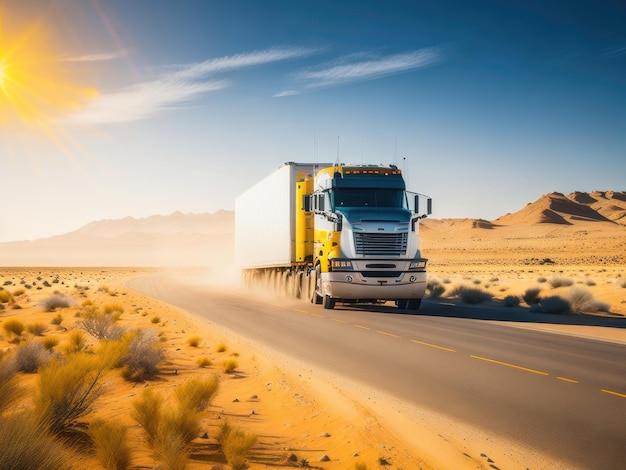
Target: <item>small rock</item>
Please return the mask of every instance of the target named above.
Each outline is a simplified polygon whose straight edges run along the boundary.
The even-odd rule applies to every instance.
[[[236,403],[240,401],[238,400],[240,399],[236,398],[231,402]]]
[[[359,454],[360,453],[356,452],[351,456],[356,457],[360,456],[359,455]]]
[[[251,396],[250,399],[252,400],[256,400],[258,399],[258,395],[255,394]]]
[[[208,437],[209,437],[207,432],[204,432],[201,437],[203,439],[208,439]]]
[[[323,433],[318,437],[331,437],[331,434],[327,433]]]
[[[326,462],[331,460],[330,457],[329,457],[325,454],[319,458],[318,461],[322,462]]]
[[[256,415],[256,411],[253,409],[252,409],[249,414],[252,415]]]

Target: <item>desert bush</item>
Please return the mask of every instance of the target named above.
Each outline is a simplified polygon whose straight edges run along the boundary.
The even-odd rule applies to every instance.
[[[152,388],[146,388],[143,392],[141,398],[137,399],[132,402],[133,409],[130,414],[133,419],[141,425],[145,433],[148,444],[152,447],[157,439],[161,420],[163,400],[161,396],[155,393]]]
[[[59,338],[55,336],[47,336],[41,340],[41,343],[46,350],[51,351],[59,344]]]
[[[62,324],[63,318],[63,316],[59,313],[51,319],[51,324],[56,325],[58,326]]]
[[[25,290],[21,288],[20,288],[13,291],[12,295],[15,299],[15,297],[19,297],[25,294]]]
[[[164,441],[175,439],[180,439],[185,446],[190,444],[200,433],[200,414],[198,411],[178,408],[164,410],[160,422],[157,445],[157,452],[162,453],[160,451]]]
[[[223,362],[223,369],[225,373],[230,373],[234,372],[237,368],[238,366],[238,362],[235,358],[229,357],[230,358],[226,358]]]
[[[510,308],[519,306],[520,302],[520,298],[518,296],[514,295],[508,295],[504,297],[503,302],[504,306]]]
[[[538,279],[537,277],[537,282],[540,283],[545,283],[547,282],[547,278],[546,278],[542,276],[541,275]]]
[[[493,295],[489,292],[479,288],[473,288],[465,286],[459,286],[453,290],[450,295],[457,296],[463,303],[476,304],[481,303],[492,299]]]
[[[66,354],[70,354],[78,352],[83,350],[86,345],[86,341],[84,336],[84,332],[79,330],[74,330],[69,333],[68,338],[68,342],[64,348]]]
[[[169,438],[159,441],[158,445],[157,452],[163,465],[162,468],[165,470],[185,470],[187,467],[187,463],[190,451],[189,445],[183,441],[179,436],[170,436]]]
[[[3,322],[3,328],[7,334],[17,336],[15,337],[20,337],[24,330],[24,325],[22,321],[16,318],[10,318]]]
[[[222,451],[228,463],[233,470],[244,470],[247,468],[246,461],[247,455],[256,442],[257,440],[257,436],[253,434],[249,434],[237,428],[232,428],[226,435],[221,446]]]
[[[186,410],[203,411],[209,406],[212,399],[219,387],[219,377],[215,375],[206,379],[194,378],[188,380],[175,390],[176,396],[181,409]]]
[[[574,283],[573,279],[567,277],[561,276],[552,276],[548,281],[552,288],[565,287],[567,287],[573,285]]]
[[[188,345],[192,347],[198,347],[201,341],[201,338],[198,336],[193,336],[187,339],[187,341]]]
[[[591,313],[601,311],[608,312],[610,308],[610,305],[604,302],[595,299],[590,291],[581,287],[573,287],[568,292],[568,298],[571,308],[572,313]]]
[[[44,324],[40,322],[34,322],[26,325],[26,330],[30,333],[36,336],[41,336],[47,331],[48,327]]]
[[[626,288],[626,281],[624,281],[620,283],[620,287],[622,288]]]
[[[591,287],[596,285],[596,282],[594,280],[590,279],[589,278],[586,282],[586,285]]]
[[[150,319],[151,323],[156,324],[158,324],[161,320],[159,316],[155,315]]]
[[[62,294],[53,294],[53,295],[43,300],[42,306],[46,312],[54,312],[58,308],[69,308],[70,304],[70,300]]]
[[[221,448],[225,441],[228,436],[232,430],[232,426],[230,424],[228,420],[224,420],[220,425],[217,432],[215,436],[215,438]]]
[[[531,306],[539,302],[540,296],[541,288],[537,287],[527,288],[522,297],[523,301],[528,305]]]
[[[156,375],[159,371],[158,367],[164,358],[164,352],[160,344],[158,336],[154,330],[137,330],[126,335],[124,339],[127,344],[124,356],[118,364],[124,368],[123,375],[125,379],[139,381],[152,376]]]
[[[12,293],[8,291],[9,290],[0,289],[0,303],[10,303],[13,299]]]
[[[539,304],[541,311],[547,313],[562,314],[566,314],[570,312],[571,308],[570,303],[565,299],[559,296],[549,296],[540,299]]]
[[[365,463],[360,462],[356,462],[355,464],[354,462],[354,470],[367,470],[367,467]]]
[[[436,279],[429,279],[427,285],[427,289],[428,295],[432,298],[440,298],[446,290],[444,286]]]
[[[102,379],[107,365],[102,363],[98,356],[80,352],[68,356],[64,362],[61,358],[54,358],[44,367],[40,369],[38,385],[35,397],[35,414],[41,421],[45,423],[54,434],[58,434],[76,427],[80,418],[89,413],[94,402],[103,392]]]
[[[49,432],[42,423],[38,422],[28,413],[0,416],[0,468],[15,470],[66,470],[72,467],[69,454],[63,447]]]
[[[202,368],[208,367],[212,363],[210,358],[209,358],[205,356],[201,356],[203,357],[199,357],[196,362],[197,362],[198,366]]]
[[[89,434],[92,440],[97,458],[105,469],[110,470],[125,470],[130,466],[131,460],[131,451],[127,439],[128,430],[126,426],[116,421],[94,420],[89,427]]]
[[[225,352],[227,350],[227,346],[223,343],[220,343],[216,345],[216,351],[219,352]]]
[[[124,313],[124,309],[122,305],[119,303],[108,303],[103,305],[102,309],[105,315],[106,314],[112,315],[117,314],[119,320],[119,316]]]
[[[51,356],[51,352],[44,347],[43,344],[38,341],[30,341],[18,347],[15,352],[15,364],[18,371],[29,373],[36,372],[40,367],[50,360]]]
[[[0,414],[5,410],[10,408],[12,404],[24,395],[25,391],[22,387],[20,387],[16,376],[17,370],[14,356],[8,358],[4,357],[0,358]]]
[[[106,314],[90,308],[86,314],[86,317],[78,323],[79,327],[86,331],[96,338],[102,340],[119,340],[124,334],[125,330],[115,323],[115,318],[110,314]]]

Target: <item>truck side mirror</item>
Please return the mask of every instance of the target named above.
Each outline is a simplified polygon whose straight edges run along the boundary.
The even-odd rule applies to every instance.
[[[414,211],[417,215],[419,212],[419,195],[416,194],[414,197]]]
[[[311,212],[312,208],[311,207],[311,196],[309,195],[304,195],[303,198],[302,202],[303,210],[306,212]]]
[[[427,214],[430,215],[432,214],[432,198],[428,198],[427,201]]]

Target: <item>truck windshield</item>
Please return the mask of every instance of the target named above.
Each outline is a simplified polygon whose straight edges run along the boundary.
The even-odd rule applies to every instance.
[[[377,189],[373,188],[361,189],[337,189],[332,192],[333,208],[350,207],[379,207],[400,208],[404,207],[404,191],[396,189]]]

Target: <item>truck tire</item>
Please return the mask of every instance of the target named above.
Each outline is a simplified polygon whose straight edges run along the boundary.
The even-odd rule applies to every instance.
[[[335,305],[335,299],[334,299],[327,295],[324,296],[323,307],[326,309],[333,309]]]

